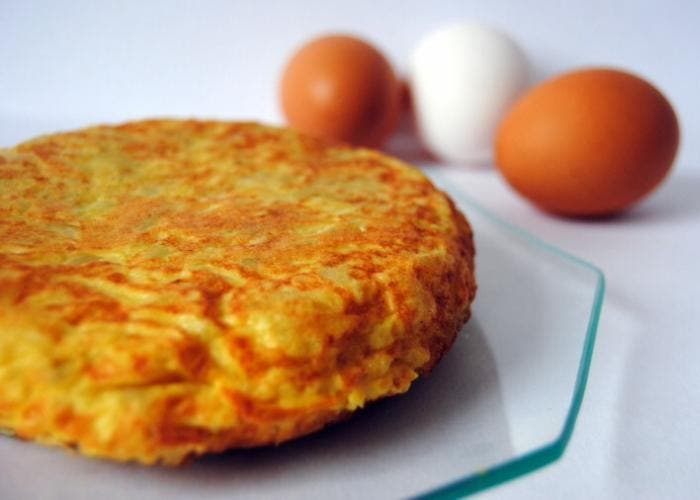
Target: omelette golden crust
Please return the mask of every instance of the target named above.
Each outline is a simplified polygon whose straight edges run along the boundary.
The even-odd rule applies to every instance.
[[[433,368],[467,318],[476,287],[473,272],[473,248],[470,227],[451,202],[418,171],[375,151],[328,145],[288,130],[247,123],[161,120],[100,127],[46,136],[0,152],[0,426],[27,440],[77,447],[82,453],[124,461],[173,464],[207,452],[277,443],[312,432],[375,399],[406,391],[417,376]]]

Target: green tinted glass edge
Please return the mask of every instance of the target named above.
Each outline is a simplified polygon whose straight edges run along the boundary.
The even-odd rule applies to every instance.
[[[561,457],[572,435],[585,392],[606,285],[604,274],[597,266],[544,241],[523,229],[507,222],[454,188],[448,190],[451,197],[469,207],[490,221],[511,232],[524,241],[558,257],[569,261],[593,273],[596,277],[596,284],[588,323],[571,402],[561,431],[553,441],[539,448],[500,464],[415,497],[423,500],[448,499],[463,497],[509,481],[552,463]],[[445,186],[445,182],[439,183],[440,176],[432,171],[429,176],[439,185]]]

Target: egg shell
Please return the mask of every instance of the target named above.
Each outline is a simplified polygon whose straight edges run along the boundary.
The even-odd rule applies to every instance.
[[[415,116],[419,134],[426,148],[438,157],[453,163],[487,163],[492,159],[493,141],[498,124],[509,108],[527,87],[529,80],[529,67],[523,52],[510,37],[500,31],[481,24],[461,22],[443,27],[424,37],[417,45],[412,55],[410,67],[410,81]]]
[[[296,52],[286,66],[280,82],[280,96],[283,112],[289,124],[296,129],[314,136],[330,140],[375,147],[381,146],[396,128],[399,116],[401,87],[393,69],[382,53],[370,43],[356,37],[347,35],[329,35],[317,38],[309,42]]]
[[[542,83],[523,96],[501,123],[496,144],[496,163],[507,181],[520,193],[545,210],[565,215],[588,216],[613,214],[629,207],[650,193],[666,176],[673,162],[679,143],[679,125],[671,104],[654,86],[633,74],[609,68],[591,68],[568,73]]]

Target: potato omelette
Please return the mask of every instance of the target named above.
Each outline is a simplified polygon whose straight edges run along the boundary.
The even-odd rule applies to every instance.
[[[476,289],[472,232],[462,213],[420,171],[380,152],[324,143],[291,130],[250,123],[185,120],[149,120],[48,135],[0,151],[0,428],[22,439],[74,448],[86,455],[122,461],[175,465],[202,454],[234,448],[275,444],[313,432],[377,399],[405,392],[417,377],[428,372],[450,346],[469,315]]]

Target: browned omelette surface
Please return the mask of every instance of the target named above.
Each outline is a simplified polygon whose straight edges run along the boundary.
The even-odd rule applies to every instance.
[[[0,426],[22,438],[75,447],[87,455],[151,463],[176,464],[191,456],[224,449],[277,443],[312,432],[373,400],[406,391],[413,380],[436,363],[468,317],[475,289],[471,232],[463,216],[420,172],[378,152],[326,145],[288,130],[247,123],[183,121],[147,121],[46,136],[0,152]]]

